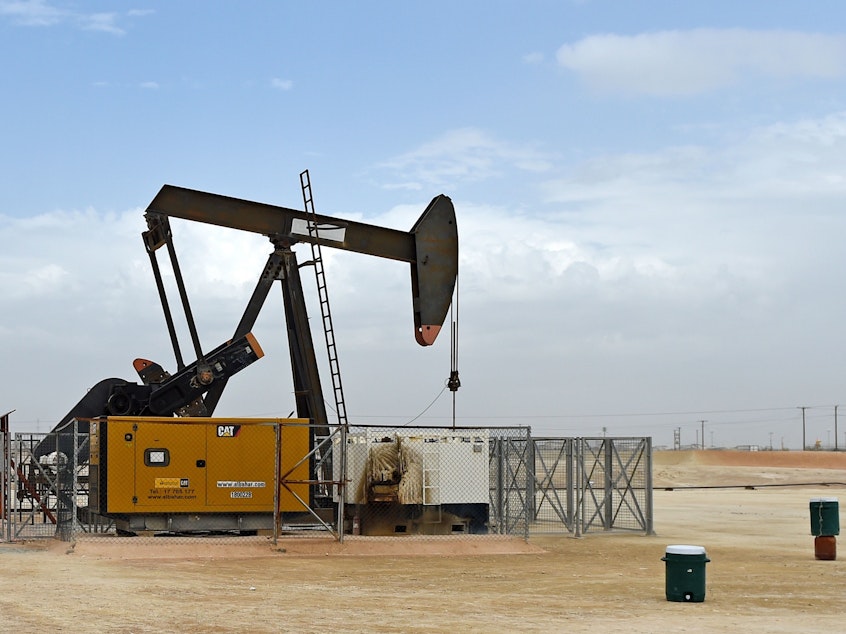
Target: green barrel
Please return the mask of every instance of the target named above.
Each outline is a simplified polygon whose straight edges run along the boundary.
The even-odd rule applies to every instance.
[[[668,601],[681,602],[703,602],[705,598],[706,586],[705,564],[709,561],[704,547],[688,545],[671,545],[666,548],[665,556],[661,560],[665,562],[666,584],[666,597]]]
[[[835,536],[839,534],[839,507],[838,498],[812,498],[810,501],[810,522],[811,534],[815,536]]]

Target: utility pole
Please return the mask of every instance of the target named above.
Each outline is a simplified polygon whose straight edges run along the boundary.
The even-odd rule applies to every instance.
[[[834,451],[838,451],[838,417],[837,415],[838,405],[834,405]]]
[[[701,448],[705,450],[705,433],[704,426],[705,422],[708,422],[705,420],[700,420],[701,428]]]
[[[802,451],[805,451],[806,447],[806,428],[805,411],[807,408],[807,406],[803,406],[798,408],[802,410]]]

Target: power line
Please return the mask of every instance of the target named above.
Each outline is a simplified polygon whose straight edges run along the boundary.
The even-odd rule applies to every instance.
[[[683,412],[622,413],[594,414],[526,414],[466,415],[461,417],[466,419],[483,420],[516,419],[514,418],[538,420],[561,419],[610,418],[624,418],[670,416],[691,416],[699,414],[727,414],[760,412],[795,411],[797,407],[777,407],[775,408],[758,408],[723,410],[710,410]],[[762,419],[757,421],[748,421],[744,420],[719,422],[713,424],[728,424],[754,422],[768,422],[772,419]],[[397,418],[395,416],[361,414],[369,418],[388,417]],[[678,423],[654,423],[661,425]],[[438,418],[445,418],[443,415]],[[785,421],[790,419],[785,417]]]

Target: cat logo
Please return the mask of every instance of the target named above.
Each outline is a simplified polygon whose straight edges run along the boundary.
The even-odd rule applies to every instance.
[[[240,431],[241,425],[217,425],[217,437],[237,437]]]

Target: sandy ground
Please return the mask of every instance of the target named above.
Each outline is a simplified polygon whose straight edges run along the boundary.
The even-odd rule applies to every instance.
[[[421,543],[405,538],[347,540],[343,545],[321,540],[286,541],[274,549],[269,543],[125,543],[80,541],[73,546],[51,540],[0,545],[0,563],[6,588],[0,595],[0,620],[4,631],[103,632],[528,632],[841,632],[846,631],[846,555],[835,561],[816,561],[809,526],[808,500],[813,497],[845,497],[846,482],[846,455],[810,452],[751,452],[657,452],[654,459],[655,534],[591,534],[579,539],[566,536],[534,536],[528,544],[519,540],[431,539]],[[663,555],[668,544],[704,545],[711,562],[706,565],[706,600],[702,603],[679,603],[666,601]]]

